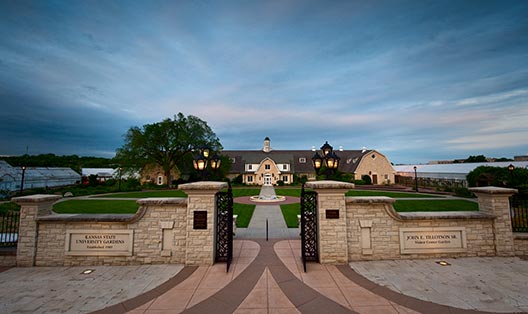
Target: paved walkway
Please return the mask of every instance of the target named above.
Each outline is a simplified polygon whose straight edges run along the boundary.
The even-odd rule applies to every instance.
[[[478,313],[473,310],[458,309],[405,295],[401,293],[412,295],[418,289],[446,296],[442,301],[457,306],[460,299],[474,300],[475,296],[483,301],[470,304],[470,308],[486,311],[509,312],[526,312],[525,298],[527,285],[525,279],[528,274],[528,261],[512,258],[474,258],[450,260],[452,267],[441,267],[432,260],[410,260],[407,267],[404,263],[389,261],[384,265],[373,262],[352,263],[352,267],[358,270],[362,267],[370,272],[373,279],[385,284],[393,277],[400,283],[399,293],[374,283],[358,274],[348,265],[337,266],[308,263],[306,274],[302,270],[299,240],[259,240],[238,240],[234,242],[234,259],[228,274],[224,263],[206,267],[184,267],[176,265],[92,267],[96,271],[89,275],[81,275],[82,267],[56,267],[14,268],[0,273],[0,282],[9,283],[9,288],[0,290],[0,313],[86,313],[100,309],[96,313],[142,313],[153,314],[176,313],[409,313]],[[491,287],[495,289],[493,301],[482,296]],[[508,300],[517,298],[518,304],[512,307]],[[439,283],[446,284],[444,291],[436,289]],[[480,274],[471,270],[478,268],[485,269]],[[411,272],[418,275],[408,277]]]
[[[267,225],[267,232],[268,238],[295,239],[300,238],[298,228],[288,228],[284,220],[279,204],[257,204],[248,227],[249,228],[237,228],[235,239],[266,239],[266,223]],[[271,197],[276,195],[273,186],[262,186],[259,196]]]

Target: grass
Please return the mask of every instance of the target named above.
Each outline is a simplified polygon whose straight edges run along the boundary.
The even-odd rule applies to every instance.
[[[288,228],[297,228],[298,226],[298,220],[297,215],[301,214],[300,213],[300,203],[295,203],[293,204],[289,204],[281,205],[281,210],[285,221]]]
[[[301,189],[299,188],[276,188],[275,191],[276,195],[300,197],[301,193]]]
[[[394,207],[397,212],[416,212],[423,211],[427,212],[450,211],[478,211],[478,204],[474,202],[463,200],[398,200],[394,203]]]
[[[4,213],[10,211],[19,211],[20,209],[20,205],[17,204],[12,202],[8,202],[0,204],[0,213]]]
[[[234,203],[233,206],[233,213],[234,215],[238,215],[237,222],[237,227],[243,228],[247,228],[251,219],[252,216],[255,209],[255,205],[249,204],[244,204]]]
[[[393,198],[439,198],[442,196],[432,195],[427,195],[415,193],[394,192],[388,191],[379,191],[357,190],[351,190],[346,193],[346,196],[385,196]]]
[[[233,195],[233,197],[250,196],[259,195],[260,191],[260,189],[252,188],[241,188],[243,189],[235,188],[237,189],[232,189]]]
[[[130,192],[120,193],[109,195],[105,195],[102,197],[115,198],[142,198],[165,197],[187,197],[187,194],[180,190],[161,190],[159,191],[146,191]]]
[[[135,200],[68,200],[54,204],[53,209],[56,213],[67,214],[75,213],[90,214],[135,214],[139,206]]]

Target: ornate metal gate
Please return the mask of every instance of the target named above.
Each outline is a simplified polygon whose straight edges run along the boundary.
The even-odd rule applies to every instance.
[[[215,262],[227,262],[227,267],[226,272],[228,272],[232,258],[233,248],[233,198],[230,184],[226,193],[221,191],[216,193],[216,208],[215,245]]]
[[[302,257],[304,272],[306,272],[306,261],[319,261],[318,246],[318,241],[317,218],[318,214],[317,207],[317,193],[314,191],[305,191],[303,184],[301,195],[301,243]]]

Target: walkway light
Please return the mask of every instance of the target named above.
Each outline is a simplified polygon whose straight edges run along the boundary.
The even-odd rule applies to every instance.
[[[510,173],[510,186],[513,187],[513,171],[515,168],[516,167],[512,164],[511,163],[508,167],[508,169]]]
[[[414,166],[413,169],[414,169],[415,177],[415,189],[417,193],[418,191],[418,187],[417,172],[417,166]]]
[[[220,157],[216,154],[215,153],[211,159],[211,164],[210,162],[211,168],[212,170],[216,170],[219,169],[220,165],[221,165],[221,161]]]
[[[316,171],[317,174],[320,169],[321,169],[323,161],[323,158],[318,154],[320,153],[316,152],[312,159],[313,166]]]
[[[333,147],[326,141],[324,145],[321,148],[321,152],[322,150],[323,157],[327,157],[328,155],[332,153],[333,149]]]
[[[207,168],[210,164],[211,169],[214,171],[219,169],[221,164],[221,159],[216,153],[210,158],[211,151],[208,147],[203,147],[199,149],[199,154],[193,158],[193,166],[195,170],[201,173],[202,180],[207,177]]]
[[[22,194],[24,189],[24,182],[25,176],[26,166],[22,166],[21,168],[22,170],[21,185],[20,190],[20,194]]]

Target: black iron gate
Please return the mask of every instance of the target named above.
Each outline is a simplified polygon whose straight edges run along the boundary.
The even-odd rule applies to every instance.
[[[215,262],[227,262],[227,273],[229,270],[230,264],[232,260],[233,250],[233,199],[231,187],[230,185],[226,192],[221,191],[216,193],[216,226],[215,231],[216,237],[215,242]]]
[[[318,245],[318,238],[317,218],[318,214],[317,207],[317,193],[314,191],[305,191],[303,184],[301,195],[301,240],[302,260],[305,273],[306,271],[306,261],[312,261],[319,262]]]
[[[510,200],[510,204],[512,224],[512,232],[528,232],[528,199],[525,197],[520,197],[517,195],[513,195]]]

